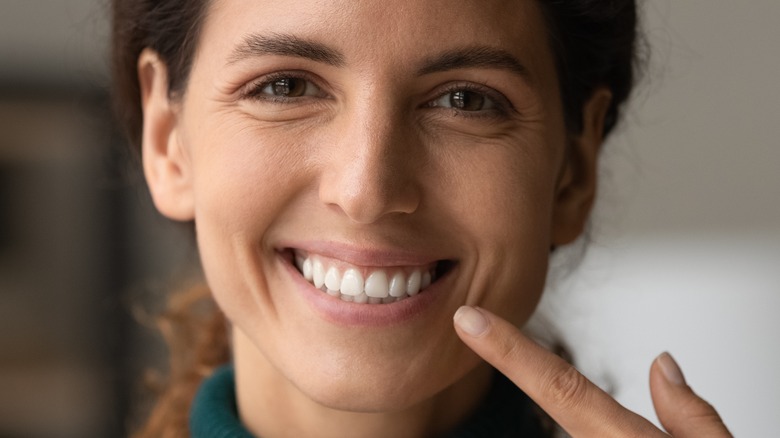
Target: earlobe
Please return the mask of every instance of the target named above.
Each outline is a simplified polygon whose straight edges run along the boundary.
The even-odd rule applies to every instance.
[[[598,156],[604,137],[604,121],[612,99],[611,92],[605,88],[598,88],[583,107],[583,130],[577,135],[570,137],[568,147],[564,157],[563,169],[559,177],[553,214],[551,244],[556,247],[573,241],[582,234],[593,204],[596,192]]]
[[[173,220],[188,221],[194,219],[194,199],[192,191],[191,164],[188,156],[182,145],[179,131],[178,114],[175,102],[172,102],[168,88],[167,68],[164,63],[154,51],[146,48],[139,57],[138,72],[142,103],[143,115],[142,153],[143,169],[155,206],[163,215]]]

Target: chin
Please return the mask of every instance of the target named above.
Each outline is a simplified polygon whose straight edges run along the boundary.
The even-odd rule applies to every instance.
[[[295,386],[310,399],[322,406],[334,410],[363,413],[397,412],[407,410],[433,399],[460,381],[479,364],[478,360],[465,359],[457,366],[435,367],[397,372],[391,372],[369,366],[354,366],[349,374],[333,375],[322,369],[320,373],[308,374]],[[307,376],[318,376],[312,379]]]

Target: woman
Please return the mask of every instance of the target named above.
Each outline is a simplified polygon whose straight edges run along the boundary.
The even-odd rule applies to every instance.
[[[599,149],[631,87],[636,12],[632,1],[486,1],[402,0],[391,3],[339,1],[115,1],[115,55],[119,98],[133,142],[140,147],[145,174],[157,209],[170,219],[194,223],[203,268],[212,296],[229,323],[231,362],[202,383],[190,412],[190,395],[172,396],[162,408],[179,415],[189,411],[193,436],[531,436],[545,434],[526,394],[572,436],[665,435],[652,424],[621,407],[562,360],[525,338],[518,330],[531,315],[542,293],[550,251],[580,236],[595,194],[595,168]],[[690,391],[672,358],[664,353],[651,366],[651,388],[661,424],[674,436],[728,436],[715,411]],[[184,425],[164,419],[150,424],[148,435],[188,434]]]

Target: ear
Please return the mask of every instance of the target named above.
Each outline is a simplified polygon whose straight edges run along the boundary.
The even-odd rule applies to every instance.
[[[142,150],[143,170],[156,208],[165,216],[173,220],[188,221],[194,219],[194,203],[191,164],[187,151],[181,143],[178,119],[178,103],[173,101],[169,93],[167,67],[155,52],[147,48],[140,54],[138,62],[138,74],[142,101],[143,119]]]
[[[597,167],[600,148],[604,138],[604,121],[613,96],[607,88],[598,88],[583,107],[583,128],[580,134],[569,138],[568,147],[565,152],[563,165],[558,180],[553,216],[551,243],[554,246],[564,245],[573,241],[582,234],[595,198],[597,179]]]

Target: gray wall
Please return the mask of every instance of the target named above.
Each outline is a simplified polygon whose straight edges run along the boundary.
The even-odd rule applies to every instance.
[[[109,0],[0,0],[0,76],[19,75],[59,79],[63,77],[105,77],[108,64],[106,60],[108,31],[107,9]]]

